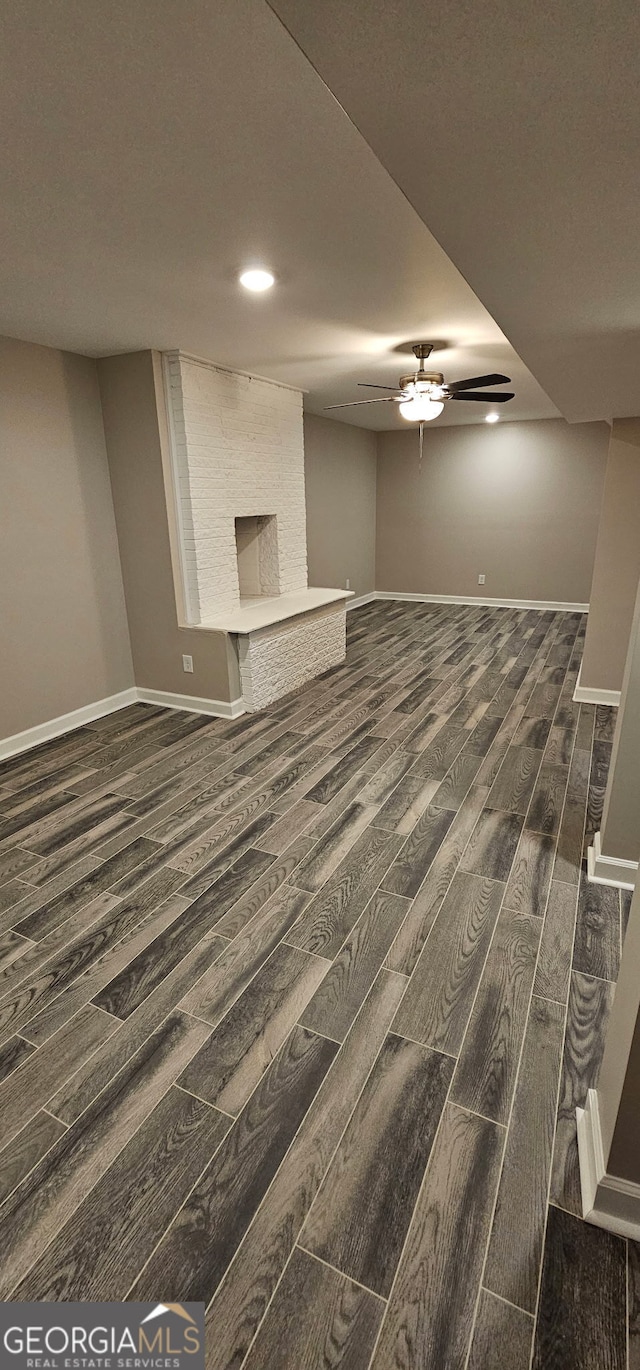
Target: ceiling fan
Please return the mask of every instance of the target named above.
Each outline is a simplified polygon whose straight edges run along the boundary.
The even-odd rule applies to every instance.
[[[412,349],[418,361],[418,370],[413,374],[399,377],[398,393],[372,399],[327,406],[326,409],[336,409],[361,404],[384,403],[396,403],[403,418],[412,421],[429,421],[439,416],[448,400],[504,403],[514,398],[514,392],[506,391],[495,392],[476,389],[476,387],[510,383],[510,378],[497,373],[469,378],[445,384],[442,373],[425,371],[424,364],[433,349],[433,343],[416,343]],[[395,387],[362,383],[358,383],[367,388],[391,390]]]

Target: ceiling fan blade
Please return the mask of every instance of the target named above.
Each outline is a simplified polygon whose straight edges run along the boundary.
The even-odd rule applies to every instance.
[[[358,383],[359,387],[368,388],[372,388],[388,390],[394,390],[398,393],[400,393],[398,387],[389,385],[385,386],[369,383]]]
[[[446,387],[449,391],[454,392],[461,390],[467,390],[479,386],[483,386],[501,384],[510,384],[510,378],[504,375],[497,373],[489,374],[465,379],[455,382],[447,383]]]
[[[396,397],[390,396],[367,400],[343,403],[337,405],[325,406],[324,409],[340,409],[346,407],[353,407],[358,405],[387,402],[394,402],[395,398]]]
[[[449,396],[450,400],[461,401],[471,401],[504,403],[514,398],[514,392],[502,392],[478,391],[476,392],[470,392],[454,393]]]

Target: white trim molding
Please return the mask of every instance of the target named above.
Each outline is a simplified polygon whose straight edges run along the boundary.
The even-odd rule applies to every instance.
[[[592,882],[630,890],[634,890],[638,867],[638,862],[628,859],[606,856],[601,850],[601,834],[598,830],[594,836],[593,845],[588,848],[587,859],[587,869],[588,879]]]
[[[588,603],[581,603],[476,597],[452,595],[375,591],[375,598],[379,600],[397,600],[445,604],[457,604],[481,607],[496,607],[526,609],[547,610],[559,612],[574,612],[587,613],[589,609]]]
[[[116,694],[85,706],[0,741],[0,761],[30,750],[58,736],[75,730],[97,719],[122,709],[136,702],[144,702],[189,712],[201,713],[225,719],[234,719],[247,712],[242,699],[229,702],[153,690],[131,687]]]
[[[573,695],[573,701],[580,702],[598,704],[616,707],[620,706],[621,692],[613,690],[585,686],[581,686],[581,675],[582,665],[581,663]]]
[[[143,688],[138,688],[136,694],[139,701],[185,711],[205,714],[231,720],[237,718],[246,712],[243,700],[239,699],[229,702]]]
[[[597,1090],[589,1089],[585,1109],[577,1109],[577,1127],[579,1162],[583,1215],[585,1220],[597,1226],[634,1240],[640,1239],[640,1185],[606,1173],[599,1115]]]
[[[373,591],[347,601],[346,602],[346,606],[347,612],[353,609],[361,607],[365,605],[376,601],[379,597],[375,591]]]
[[[0,741],[0,759],[5,759],[26,751],[58,736],[74,730],[103,716],[121,709],[137,701],[138,693],[135,687],[131,687],[118,693],[87,705],[9,737]]]

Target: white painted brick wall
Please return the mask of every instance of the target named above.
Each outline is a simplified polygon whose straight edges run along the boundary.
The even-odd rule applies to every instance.
[[[173,352],[168,355],[169,407],[176,461],[187,599],[196,621],[204,621],[239,604],[234,518],[255,515],[276,515],[279,594],[307,588],[307,573],[302,394],[274,383],[219,369]]]
[[[262,708],[344,660],[346,645],[346,610],[342,602],[239,638],[239,659],[243,701],[249,710]]]

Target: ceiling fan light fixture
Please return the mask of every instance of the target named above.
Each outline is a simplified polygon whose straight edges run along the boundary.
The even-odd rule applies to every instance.
[[[477,387],[511,383],[508,377],[495,373],[446,382],[442,373],[427,370],[424,364],[435,346],[431,343],[419,343],[411,346],[418,362],[418,368],[414,373],[401,376],[395,394],[387,393],[379,397],[326,406],[328,410],[341,409],[365,404],[396,403],[404,420],[420,423],[436,419],[449,401],[470,401],[482,403],[504,403],[514,398],[514,392],[478,389]],[[392,385],[369,382],[358,382],[359,386],[387,392],[395,389]],[[488,416],[488,422],[495,422],[499,416],[494,412]]]
[[[492,424],[499,422],[499,417],[498,413],[494,412],[489,412],[485,417],[485,422]]]
[[[444,409],[444,402],[437,400],[433,400],[424,395],[418,395],[399,404],[399,412],[406,421],[430,421],[438,417]]]

